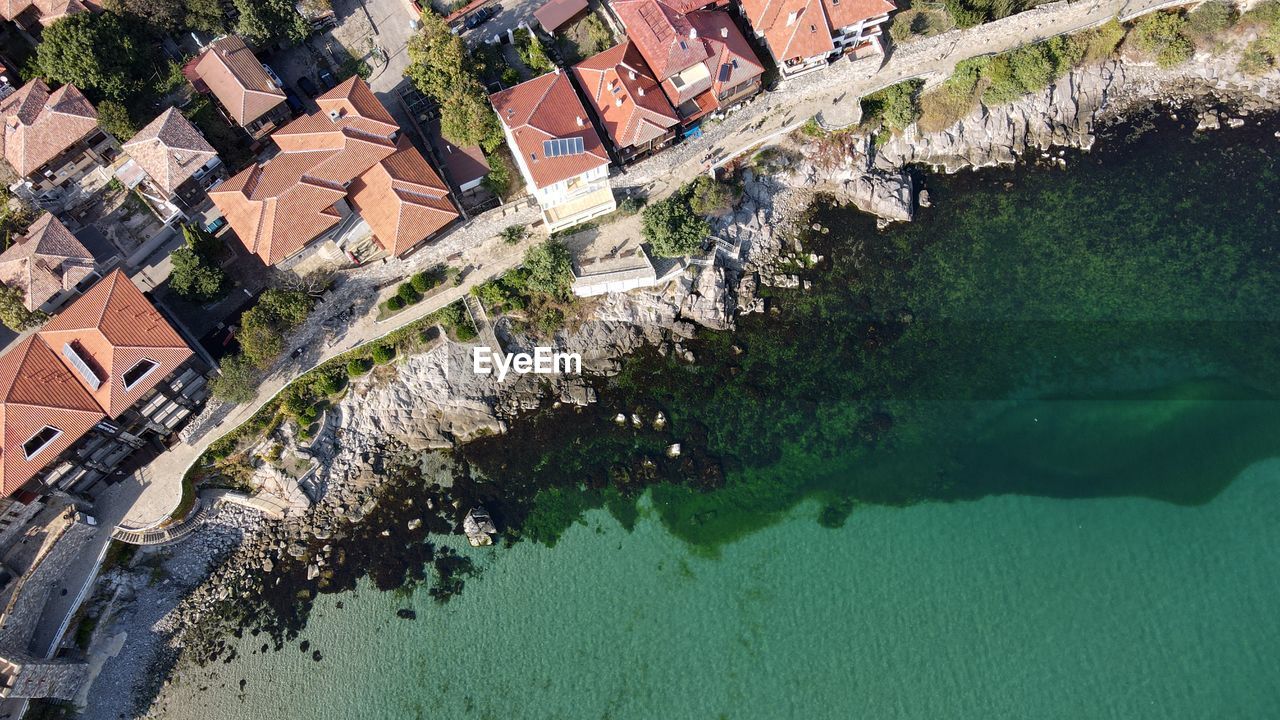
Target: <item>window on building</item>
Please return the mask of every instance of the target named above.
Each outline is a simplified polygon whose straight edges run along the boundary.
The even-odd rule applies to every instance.
[[[158,367],[158,363],[144,357],[124,373],[122,377],[125,390],[129,390],[135,386],[142,380]]]
[[[33,458],[58,438],[63,433],[60,429],[46,425],[23,444],[23,448],[26,459],[30,460]]]

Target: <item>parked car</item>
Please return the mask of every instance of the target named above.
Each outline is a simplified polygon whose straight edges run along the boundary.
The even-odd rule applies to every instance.
[[[212,235],[222,228],[226,223],[225,218],[220,216],[205,224],[205,230]]]
[[[298,79],[297,84],[298,88],[307,96],[313,98],[319,94],[319,90],[309,77],[303,76]]]
[[[286,102],[294,114],[300,114],[306,109],[299,97],[292,90],[286,90],[285,96],[286,98]]]
[[[465,25],[467,29],[473,29],[481,25],[496,16],[501,9],[501,6],[496,4],[483,7],[472,13],[465,19]]]
[[[327,70],[319,72],[319,80],[321,85],[326,91],[335,87],[336,81],[333,75],[328,71]]]

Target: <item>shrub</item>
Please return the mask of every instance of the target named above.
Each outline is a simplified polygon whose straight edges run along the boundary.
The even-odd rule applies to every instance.
[[[380,365],[388,363],[395,358],[396,352],[393,346],[386,344],[378,344],[372,348],[371,356],[374,363]]]
[[[527,236],[527,229],[522,225],[514,225],[508,227],[501,231],[500,236],[505,243],[511,245],[517,244]]]
[[[309,425],[317,420],[319,415],[319,411],[317,405],[310,405],[303,410],[298,416],[301,423]]]
[[[980,83],[990,58],[982,57],[962,61],[957,64],[954,73],[936,89],[920,97],[921,114],[919,124],[922,129],[931,132],[940,131],[950,126],[965,116],[977,105]]]
[[[422,298],[420,293],[415,289],[411,283],[403,283],[397,289],[397,297],[401,299],[406,305],[410,305],[419,302]]]
[[[411,277],[410,282],[413,288],[420,293],[425,293],[440,284],[440,278],[433,273],[423,271],[415,274]]]
[[[568,298],[573,281],[571,253],[561,241],[549,239],[532,247],[525,253],[523,266],[529,273],[525,284],[530,290],[559,298]]]
[[[628,216],[633,215],[641,211],[644,207],[646,203],[645,198],[637,196],[629,196],[618,203],[617,212],[622,215]]]
[[[1115,18],[1098,27],[1080,33],[1080,40],[1084,47],[1082,55],[1082,62],[1094,62],[1111,57],[1125,37],[1126,29]]]
[[[405,306],[403,299],[398,295],[394,295],[388,299],[385,303],[387,309],[392,312],[397,312],[403,309]]]
[[[550,307],[539,313],[536,319],[535,324],[538,330],[543,334],[548,336],[553,334],[557,330],[564,325],[565,319],[565,315],[563,311],[558,308]]]
[[[1192,35],[1198,37],[1205,37],[1223,31],[1234,25],[1239,16],[1234,6],[1220,0],[1211,0],[1196,8],[1187,16],[1187,31]]]
[[[464,322],[452,327],[453,331],[457,339],[462,342],[467,342],[476,338],[478,334],[472,325],[468,322]]]
[[[988,14],[983,10],[971,6],[963,0],[944,0],[945,9],[958,28],[967,28],[974,27],[988,21]]]
[[[688,185],[682,190],[663,200],[650,204],[642,213],[642,234],[651,247],[655,255],[662,257],[678,257],[690,255],[701,250],[704,241],[710,236],[711,228],[705,220],[692,210],[689,201]]]
[[[878,124],[891,130],[901,130],[911,125],[920,116],[920,108],[917,95],[923,84],[921,80],[907,80],[862,97],[863,124],[870,128]]]
[[[733,189],[728,184],[720,182],[706,175],[698,177],[691,185],[689,199],[691,210],[700,215],[714,217],[720,217],[731,211],[735,200]]]
[[[1179,13],[1163,12],[1156,12],[1143,17],[1134,27],[1133,36],[1136,46],[1143,51],[1154,56],[1158,65],[1167,68],[1180,64],[1190,58],[1194,52],[1194,46],[1185,32],[1187,24],[1186,18]]]
[[[233,355],[223,359],[220,364],[220,374],[212,380],[211,390],[215,397],[225,401],[238,404],[250,401],[256,396],[259,382],[259,374],[251,361],[241,355]]]
[[[353,358],[347,362],[346,369],[349,377],[359,377],[369,372],[372,367],[372,362],[366,358]]]
[[[348,371],[340,367],[318,371],[314,383],[315,391],[325,397],[335,395],[346,386],[348,379]]]

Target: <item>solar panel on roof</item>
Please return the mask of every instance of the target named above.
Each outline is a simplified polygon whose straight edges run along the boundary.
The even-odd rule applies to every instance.
[[[727,63],[721,65],[718,78],[718,82],[724,83],[728,81],[732,72],[732,66]]]
[[[584,145],[581,137],[572,137],[570,138],[558,138],[544,141],[543,146],[544,152],[544,156],[548,158],[580,154],[584,151]]]

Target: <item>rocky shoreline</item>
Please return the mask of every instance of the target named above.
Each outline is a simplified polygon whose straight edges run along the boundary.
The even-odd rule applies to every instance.
[[[104,667],[89,701],[88,717],[114,717],[142,711],[159,695],[150,715],[164,715],[163,686],[182,673],[180,662],[208,660],[227,624],[248,627],[247,619],[227,615],[226,608],[245,589],[265,594],[287,574],[299,584],[330,592],[353,583],[344,544],[376,529],[362,527],[376,509],[380,521],[419,542],[429,532],[457,532],[458,512],[432,505],[441,481],[429,482],[424,508],[404,507],[385,514],[378,501],[387,476],[432,474],[420,467],[422,452],[505,432],[509,423],[546,403],[583,407],[597,402],[595,386],[581,378],[513,377],[504,385],[470,372],[467,347],[445,341],[425,353],[402,360],[392,376],[357,380],[344,400],[332,409],[309,453],[320,463],[316,481],[323,494],[317,505],[282,522],[267,522],[226,506],[178,549],[148,550],[174,579],[156,588],[119,568],[111,579],[117,597],[133,596],[136,610],[123,609],[99,635],[105,641],[129,633]],[[699,329],[732,330],[737,314],[766,311],[759,287],[803,288],[799,271],[821,259],[805,252],[800,240],[808,208],[820,193],[870,212],[885,222],[909,221],[928,198],[911,166],[927,166],[947,172],[1011,163],[1035,156],[1056,164],[1065,162],[1050,149],[1092,147],[1098,128],[1158,102],[1197,107],[1205,129],[1245,122],[1250,114],[1280,106],[1280,77],[1249,78],[1234,71],[1235,58],[1199,58],[1174,71],[1112,61],[1076,70],[1043,91],[999,108],[981,108],[941,133],[923,133],[914,127],[876,147],[870,136],[851,135],[847,153],[833,161],[818,141],[793,138],[779,142],[783,167],[738,170],[742,194],[735,211],[713,223],[715,247],[701,263],[660,287],[595,300],[587,319],[552,338],[558,350],[581,353],[587,374],[607,375],[618,371],[622,356],[648,346],[689,363],[697,359],[687,342]],[[448,591],[468,572],[464,562],[448,552],[429,553],[419,564],[434,563]],[[548,343],[521,334],[501,320],[495,331],[510,349]],[[280,649],[293,633],[277,628],[268,644]],[[1215,107],[1232,105],[1232,112],[1221,117]]]

